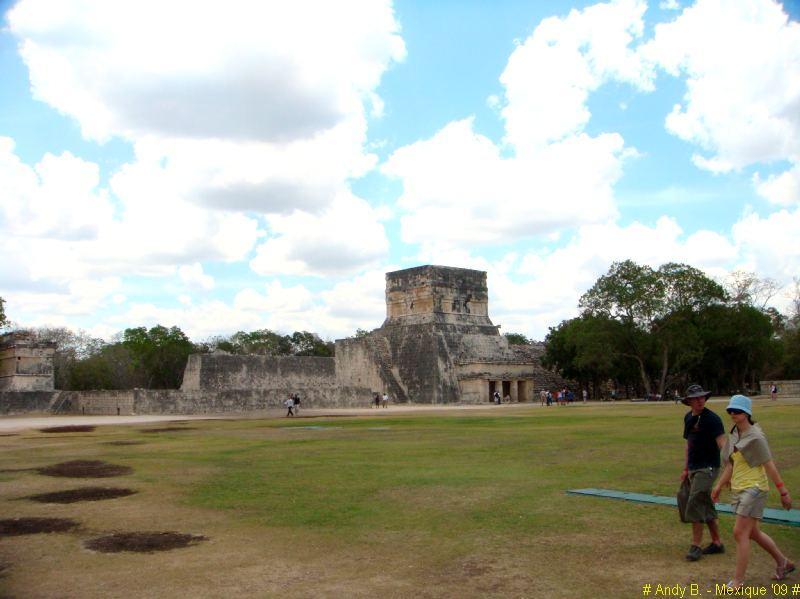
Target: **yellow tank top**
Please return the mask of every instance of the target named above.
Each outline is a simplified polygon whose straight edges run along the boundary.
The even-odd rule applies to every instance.
[[[749,465],[740,452],[736,451],[731,456],[733,463],[733,469],[731,483],[731,489],[734,491],[740,491],[748,488],[755,487],[763,491],[769,491],[769,485],[767,475],[763,465],[752,467]]]

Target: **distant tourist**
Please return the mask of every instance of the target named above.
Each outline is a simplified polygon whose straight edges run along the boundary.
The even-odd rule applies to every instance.
[[[293,410],[294,408],[294,399],[291,395],[285,400],[284,404],[286,408],[287,406],[288,411],[287,412],[286,417],[292,416],[293,418],[294,414]]]
[[[774,382],[770,385],[770,392],[771,400],[776,400],[777,398],[778,388]]]
[[[686,441],[686,464],[680,478],[682,484],[678,504],[681,521],[692,523],[692,542],[686,557],[687,561],[698,561],[703,555],[724,553],[724,548],[719,534],[718,517],[711,495],[712,486],[719,472],[720,462],[720,451],[725,443],[725,435],[722,422],[718,415],[704,406],[711,392],[704,391],[700,385],[692,384],[688,388],[682,402],[692,409],[684,415],[684,429],[683,436]],[[701,547],[704,525],[708,527],[711,537],[711,543],[704,548]]]
[[[586,403],[588,398],[588,392],[586,388],[582,389],[582,399],[584,403]]]
[[[381,400],[379,392],[375,392],[373,398],[374,408],[378,408],[380,405],[380,400]]]
[[[504,402],[509,403],[511,403],[511,396],[507,394],[504,398]]]
[[[548,390],[546,393],[546,406],[551,406],[553,402],[553,398],[552,393]]]
[[[751,538],[773,557],[777,565],[773,579],[779,581],[795,570],[795,565],[780,550],[772,539],[758,527],[769,495],[769,478],[781,495],[781,504],[788,511],[792,506],[790,495],[772,458],[766,438],[760,426],[752,420],[752,401],[744,395],[733,395],[726,409],[734,424],[723,450],[724,470],[711,495],[714,501],[718,500],[722,488],[728,484],[731,489],[731,504],[736,517],[733,532],[736,543],[736,565],[733,579],[727,585],[734,590],[742,588],[748,563],[750,543]]]
[[[500,393],[496,390],[493,395],[494,403],[498,405],[501,403],[501,398]]]
[[[300,400],[299,394],[294,394],[293,399],[294,414],[299,416],[299,410],[301,401]]]
[[[382,404],[384,408],[388,408],[389,397],[387,393],[385,391],[382,397]]]
[[[541,405],[545,405],[547,398],[548,392],[544,389],[543,388],[540,392],[540,401]]]

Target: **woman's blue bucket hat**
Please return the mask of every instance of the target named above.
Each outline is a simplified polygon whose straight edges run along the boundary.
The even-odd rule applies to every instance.
[[[739,394],[732,396],[727,407],[726,406],[726,411],[730,409],[735,409],[740,410],[752,416],[752,404],[751,399],[743,395]]]

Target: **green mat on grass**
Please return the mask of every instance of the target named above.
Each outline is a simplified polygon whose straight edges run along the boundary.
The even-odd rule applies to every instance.
[[[588,488],[567,490],[567,494],[595,496],[631,501],[635,502],[677,506],[677,502],[675,497],[662,496],[603,489]],[[800,526],[800,510],[794,509],[788,510],[765,508],[762,521],[793,526]],[[730,504],[722,503],[716,503],[717,512],[732,514],[733,510]]]

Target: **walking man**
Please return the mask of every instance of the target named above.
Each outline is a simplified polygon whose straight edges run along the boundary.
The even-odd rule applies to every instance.
[[[287,406],[288,411],[287,412],[286,417],[293,417],[294,415],[293,408],[294,410],[294,399],[291,395],[285,400],[284,404],[286,408]]]
[[[711,498],[712,487],[720,469],[720,450],[724,447],[726,438],[722,422],[718,415],[704,406],[711,392],[704,391],[700,385],[692,384],[688,388],[682,402],[692,409],[684,416],[684,431],[683,436],[686,441],[686,458],[685,467],[680,478],[682,485],[688,486],[688,497],[681,511],[681,520],[692,523],[692,542],[686,557],[687,561],[697,561],[703,555],[725,553],[719,532],[717,511]],[[704,525],[708,527],[711,538],[710,544],[701,549]]]

